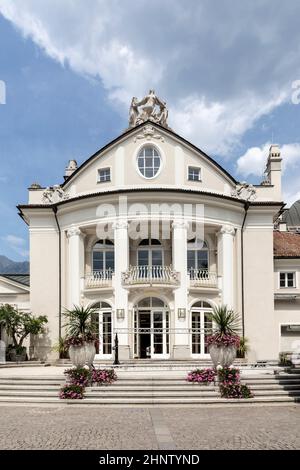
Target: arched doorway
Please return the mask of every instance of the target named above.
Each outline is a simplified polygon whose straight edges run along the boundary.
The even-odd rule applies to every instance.
[[[208,336],[212,334],[213,325],[212,320],[212,306],[206,301],[201,300],[196,302],[195,302],[191,308],[191,352],[193,356],[200,357],[208,357],[209,355],[208,349],[206,344],[206,340]]]
[[[170,351],[169,326],[170,322],[168,305],[159,298],[153,297],[148,297],[141,300],[134,309],[134,357],[138,358],[149,359],[168,358]]]
[[[106,302],[100,301],[93,304],[93,308],[98,310],[93,314],[92,321],[95,325],[95,329],[99,332],[99,344],[96,349],[96,358],[112,358],[112,332],[113,328],[112,321],[112,310],[110,305]]]

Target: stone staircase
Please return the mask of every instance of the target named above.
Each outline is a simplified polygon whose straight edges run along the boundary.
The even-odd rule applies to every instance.
[[[229,399],[221,399],[217,385],[203,385],[187,383],[184,379],[185,374],[180,371],[167,373],[156,371],[152,373],[139,372],[120,372],[118,381],[111,385],[87,387],[84,400],[59,400],[58,395],[60,387],[65,383],[62,375],[56,377],[18,376],[0,377],[0,403],[23,404],[90,405],[119,407],[134,406],[187,406],[239,404],[279,404],[300,402],[300,370],[284,371],[276,374],[265,371],[256,372],[244,370],[242,374],[242,382],[248,384],[254,394],[254,398],[245,400]]]

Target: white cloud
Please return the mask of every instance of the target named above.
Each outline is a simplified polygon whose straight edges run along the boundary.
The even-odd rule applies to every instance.
[[[87,5],[86,0],[12,0],[0,0],[0,12],[22,32],[25,37],[29,37],[51,57],[62,65],[67,64],[78,73],[100,80],[111,102],[125,118],[132,95],[142,97],[147,90],[154,87],[162,98],[167,100],[170,110],[170,122],[173,128],[209,152],[230,155],[230,150],[238,144],[243,134],[255,124],[260,117],[270,112],[290,97],[291,91],[291,82],[300,76],[299,52],[300,48],[300,33],[298,25],[300,2],[290,0],[288,8],[278,0],[272,1],[272,14],[270,14],[270,2],[226,2],[189,0],[188,4],[179,0],[137,0],[94,0]]]
[[[29,257],[29,252],[27,248],[26,247],[27,245],[26,240],[20,237],[13,235],[8,235],[1,238],[10,246],[11,250],[12,249],[21,256],[25,258]]]
[[[300,166],[300,143],[288,143],[290,144],[285,144],[280,147],[282,159],[282,167],[283,175],[282,179],[283,189],[283,198],[286,203],[290,205],[297,200],[300,199],[299,182]],[[262,177],[265,168],[270,146],[270,142],[268,142],[259,147],[250,147],[237,161],[237,173],[246,178],[251,175]]]

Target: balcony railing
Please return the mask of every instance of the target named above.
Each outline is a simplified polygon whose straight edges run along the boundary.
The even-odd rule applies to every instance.
[[[217,274],[214,272],[209,271],[206,269],[200,269],[190,268],[189,271],[190,282],[191,286],[196,287],[217,287]]]
[[[106,270],[94,271],[90,273],[85,276],[85,288],[91,288],[108,287],[112,285],[112,277],[114,272],[111,268]]]
[[[179,273],[173,270],[171,266],[157,266],[130,266],[128,270],[122,273],[122,279],[124,285],[149,284],[156,284],[179,285]]]

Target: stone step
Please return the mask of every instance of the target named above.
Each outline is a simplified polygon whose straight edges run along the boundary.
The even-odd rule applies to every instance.
[[[183,406],[218,405],[243,405],[268,404],[272,405],[277,404],[300,402],[300,398],[296,398],[288,396],[277,396],[257,397],[250,399],[234,399],[210,398],[203,398],[199,397],[195,398],[142,398],[112,398],[105,401],[100,398],[86,398],[82,400],[61,400],[57,397],[0,397],[0,403],[11,404],[46,404],[64,405],[89,405],[121,407],[128,406],[132,407],[147,406],[174,406],[179,407]]]

